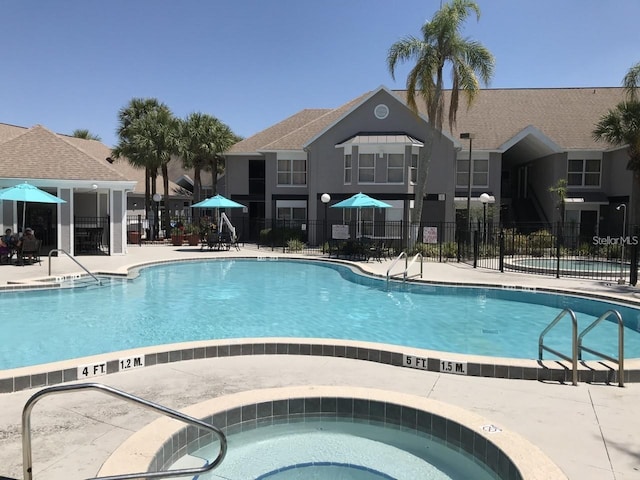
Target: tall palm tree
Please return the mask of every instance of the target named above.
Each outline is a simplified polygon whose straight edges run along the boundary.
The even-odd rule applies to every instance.
[[[113,151],[116,157],[124,156],[134,165],[143,166],[148,174],[145,192],[147,213],[150,209],[150,194],[155,193],[155,188],[157,173],[160,168],[162,174],[165,205],[168,205],[169,189],[168,164],[172,156],[178,153],[180,135],[179,121],[174,116],[168,106],[153,99],[133,99],[128,106],[120,112],[120,126],[118,132],[121,139]],[[164,228],[168,231],[170,227],[170,216],[164,215]],[[151,192],[148,191],[151,184]]]
[[[186,119],[181,122],[181,138],[180,155],[183,160],[183,164],[184,168],[194,168],[194,183],[193,198],[194,202],[202,201],[202,187],[201,172],[207,168],[218,151],[217,141],[218,119],[210,115],[198,112],[195,112],[188,115]]]
[[[627,146],[628,160],[627,169],[633,171],[633,179],[636,187],[634,192],[639,192],[640,186],[640,100],[637,95],[640,87],[640,62],[629,69],[623,80],[623,85],[627,97],[615,107],[602,116],[596,125],[592,133],[595,141],[605,141],[613,145]],[[640,194],[631,194],[630,219],[633,224],[640,225]]]
[[[218,175],[224,172],[225,163],[224,162],[224,153],[236,143],[242,139],[234,133],[229,126],[219,120],[216,125],[214,134],[215,140],[215,155],[209,159],[209,163],[207,166],[207,170],[211,172],[212,178],[212,195],[217,195],[217,183]]]
[[[418,114],[417,97],[422,97],[426,104],[429,126],[425,134],[425,140],[419,156],[418,175],[415,187],[415,204],[412,221],[420,224],[422,217],[423,202],[426,192],[429,162],[432,154],[434,140],[442,138],[443,117],[445,112],[444,85],[444,68],[450,65],[452,81],[448,120],[450,130],[455,123],[461,93],[466,97],[467,105],[471,104],[475,96],[479,93],[480,83],[488,84],[492,76],[495,63],[493,55],[481,43],[462,37],[460,30],[468,16],[473,12],[480,19],[480,9],[473,0],[453,0],[441,7],[432,18],[423,25],[421,30],[422,38],[408,36],[396,42],[390,47],[387,57],[387,67],[395,80],[395,70],[398,63],[409,61],[416,62],[407,77],[407,105]]]
[[[71,136],[78,138],[84,139],[91,140],[101,141],[101,137],[97,135],[92,133],[87,129],[76,129],[72,132]]]
[[[133,167],[145,169],[145,212],[148,217],[151,207],[151,197],[155,192],[155,178],[157,174],[157,169],[152,171],[145,155],[141,153],[134,143],[132,128],[132,124],[137,120],[143,117],[149,112],[160,107],[160,102],[154,98],[132,98],[129,103],[118,112],[118,127],[116,131],[119,138],[118,144],[113,148],[112,152],[113,158],[125,158]]]

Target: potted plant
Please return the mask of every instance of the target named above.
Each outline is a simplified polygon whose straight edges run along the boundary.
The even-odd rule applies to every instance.
[[[173,245],[176,246],[181,246],[184,242],[185,237],[184,232],[184,227],[181,225],[176,227],[171,230],[171,240]]]
[[[188,242],[188,245],[193,246],[197,246],[200,241],[200,231],[197,225],[190,224],[185,227],[185,235]]]

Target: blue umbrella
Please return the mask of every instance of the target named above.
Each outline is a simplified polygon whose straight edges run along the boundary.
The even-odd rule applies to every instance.
[[[331,206],[331,208],[357,208],[357,217],[356,221],[357,229],[360,230],[360,212],[362,208],[391,208],[391,205],[371,197],[365,194],[360,192]],[[355,233],[359,238],[360,234],[359,231]]]
[[[197,208],[244,208],[245,206],[241,204],[231,200],[219,194],[211,197],[192,205],[192,207]]]
[[[216,217],[219,232],[222,226],[220,216],[217,209],[224,208],[245,208],[245,206],[218,194],[213,197],[211,197],[192,205],[192,207],[197,208],[216,208]]]
[[[391,208],[392,206],[386,203],[371,197],[367,195],[360,192],[350,197],[331,206],[333,208]]]
[[[65,203],[67,202],[40,189],[35,186],[25,182],[11,187],[0,190],[0,200],[21,201],[25,203],[23,209],[22,229],[24,233],[26,214],[26,205],[28,202],[37,203]]]

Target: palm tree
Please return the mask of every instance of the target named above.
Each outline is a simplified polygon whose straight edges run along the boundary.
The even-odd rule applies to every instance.
[[[600,118],[593,131],[593,138],[597,141],[605,141],[613,145],[627,146],[628,158],[627,169],[633,171],[633,177],[636,187],[640,188],[640,100],[637,95],[640,87],[640,62],[629,69],[623,80],[623,85],[626,95],[626,99],[619,103],[615,108],[611,109]],[[630,218],[635,225],[640,224],[640,195],[631,195]]]
[[[181,122],[181,139],[180,154],[183,160],[183,168],[194,168],[194,183],[193,198],[194,202],[202,201],[202,189],[201,172],[208,167],[215,156],[217,152],[217,128],[220,121],[211,115],[198,112],[189,114],[186,119]]]
[[[75,129],[70,136],[83,139],[101,141],[101,137],[97,135],[93,134],[87,129]]]
[[[124,156],[134,165],[144,167],[147,173],[145,191],[147,214],[150,209],[150,193],[154,195],[158,168],[162,173],[165,205],[168,205],[169,191],[168,163],[173,155],[178,153],[179,139],[179,122],[173,115],[168,106],[153,99],[133,99],[127,107],[119,112],[120,126],[118,132],[120,140],[113,153],[117,157]],[[170,227],[170,216],[164,215],[164,227],[167,232]]]
[[[207,170],[211,172],[212,178],[212,195],[217,195],[217,181],[218,175],[224,172],[225,162],[223,154],[242,138],[234,134],[230,127],[219,120],[216,125],[214,134],[215,138],[215,155],[209,159],[209,163],[207,166]]]
[[[450,130],[455,125],[458,106],[461,92],[467,98],[467,106],[471,104],[475,96],[479,93],[479,83],[488,84],[492,76],[495,62],[493,55],[480,43],[461,36],[460,31],[463,24],[471,13],[475,13],[478,21],[480,17],[480,9],[473,0],[453,0],[440,8],[429,21],[424,24],[421,30],[422,38],[408,36],[396,42],[390,47],[387,57],[387,66],[394,80],[397,63],[413,60],[415,64],[409,73],[406,81],[407,91],[407,105],[418,114],[417,97],[421,96],[426,104],[429,126],[426,132],[424,144],[419,156],[418,175],[415,187],[415,204],[412,221],[419,224],[422,218],[423,200],[426,193],[428,167],[436,137],[440,140],[442,136],[443,118],[445,110],[443,73],[446,65],[450,65],[452,81],[448,120]]]

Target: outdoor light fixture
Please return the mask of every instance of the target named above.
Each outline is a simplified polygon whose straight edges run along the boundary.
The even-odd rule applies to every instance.
[[[460,133],[460,139],[469,139],[469,157],[468,174],[467,197],[466,212],[467,210],[467,225],[470,236],[471,228],[470,203],[471,193],[471,181],[472,159],[472,142],[475,137],[475,134],[467,132],[463,133]]]
[[[617,283],[621,285],[625,284],[623,272],[624,252],[626,236],[626,204],[622,203],[615,208],[619,212],[622,208],[623,214],[622,236],[621,241],[621,249],[620,270],[620,277]]]
[[[479,198],[480,198],[480,200],[483,205],[483,241],[486,241],[487,234],[486,221],[486,211],[487,203],[493,203],[496,199],[490,195],[486,193],[482,193]]]
[[[323,255],[325,252],[325,245],[327,238],[327,230],[328,224],[327,211],[328,203],[330,202],[331,198],[330,194],[324,192],[321,196],[321,200],[325,207],[324,218],[324,224],[323,247]]]

